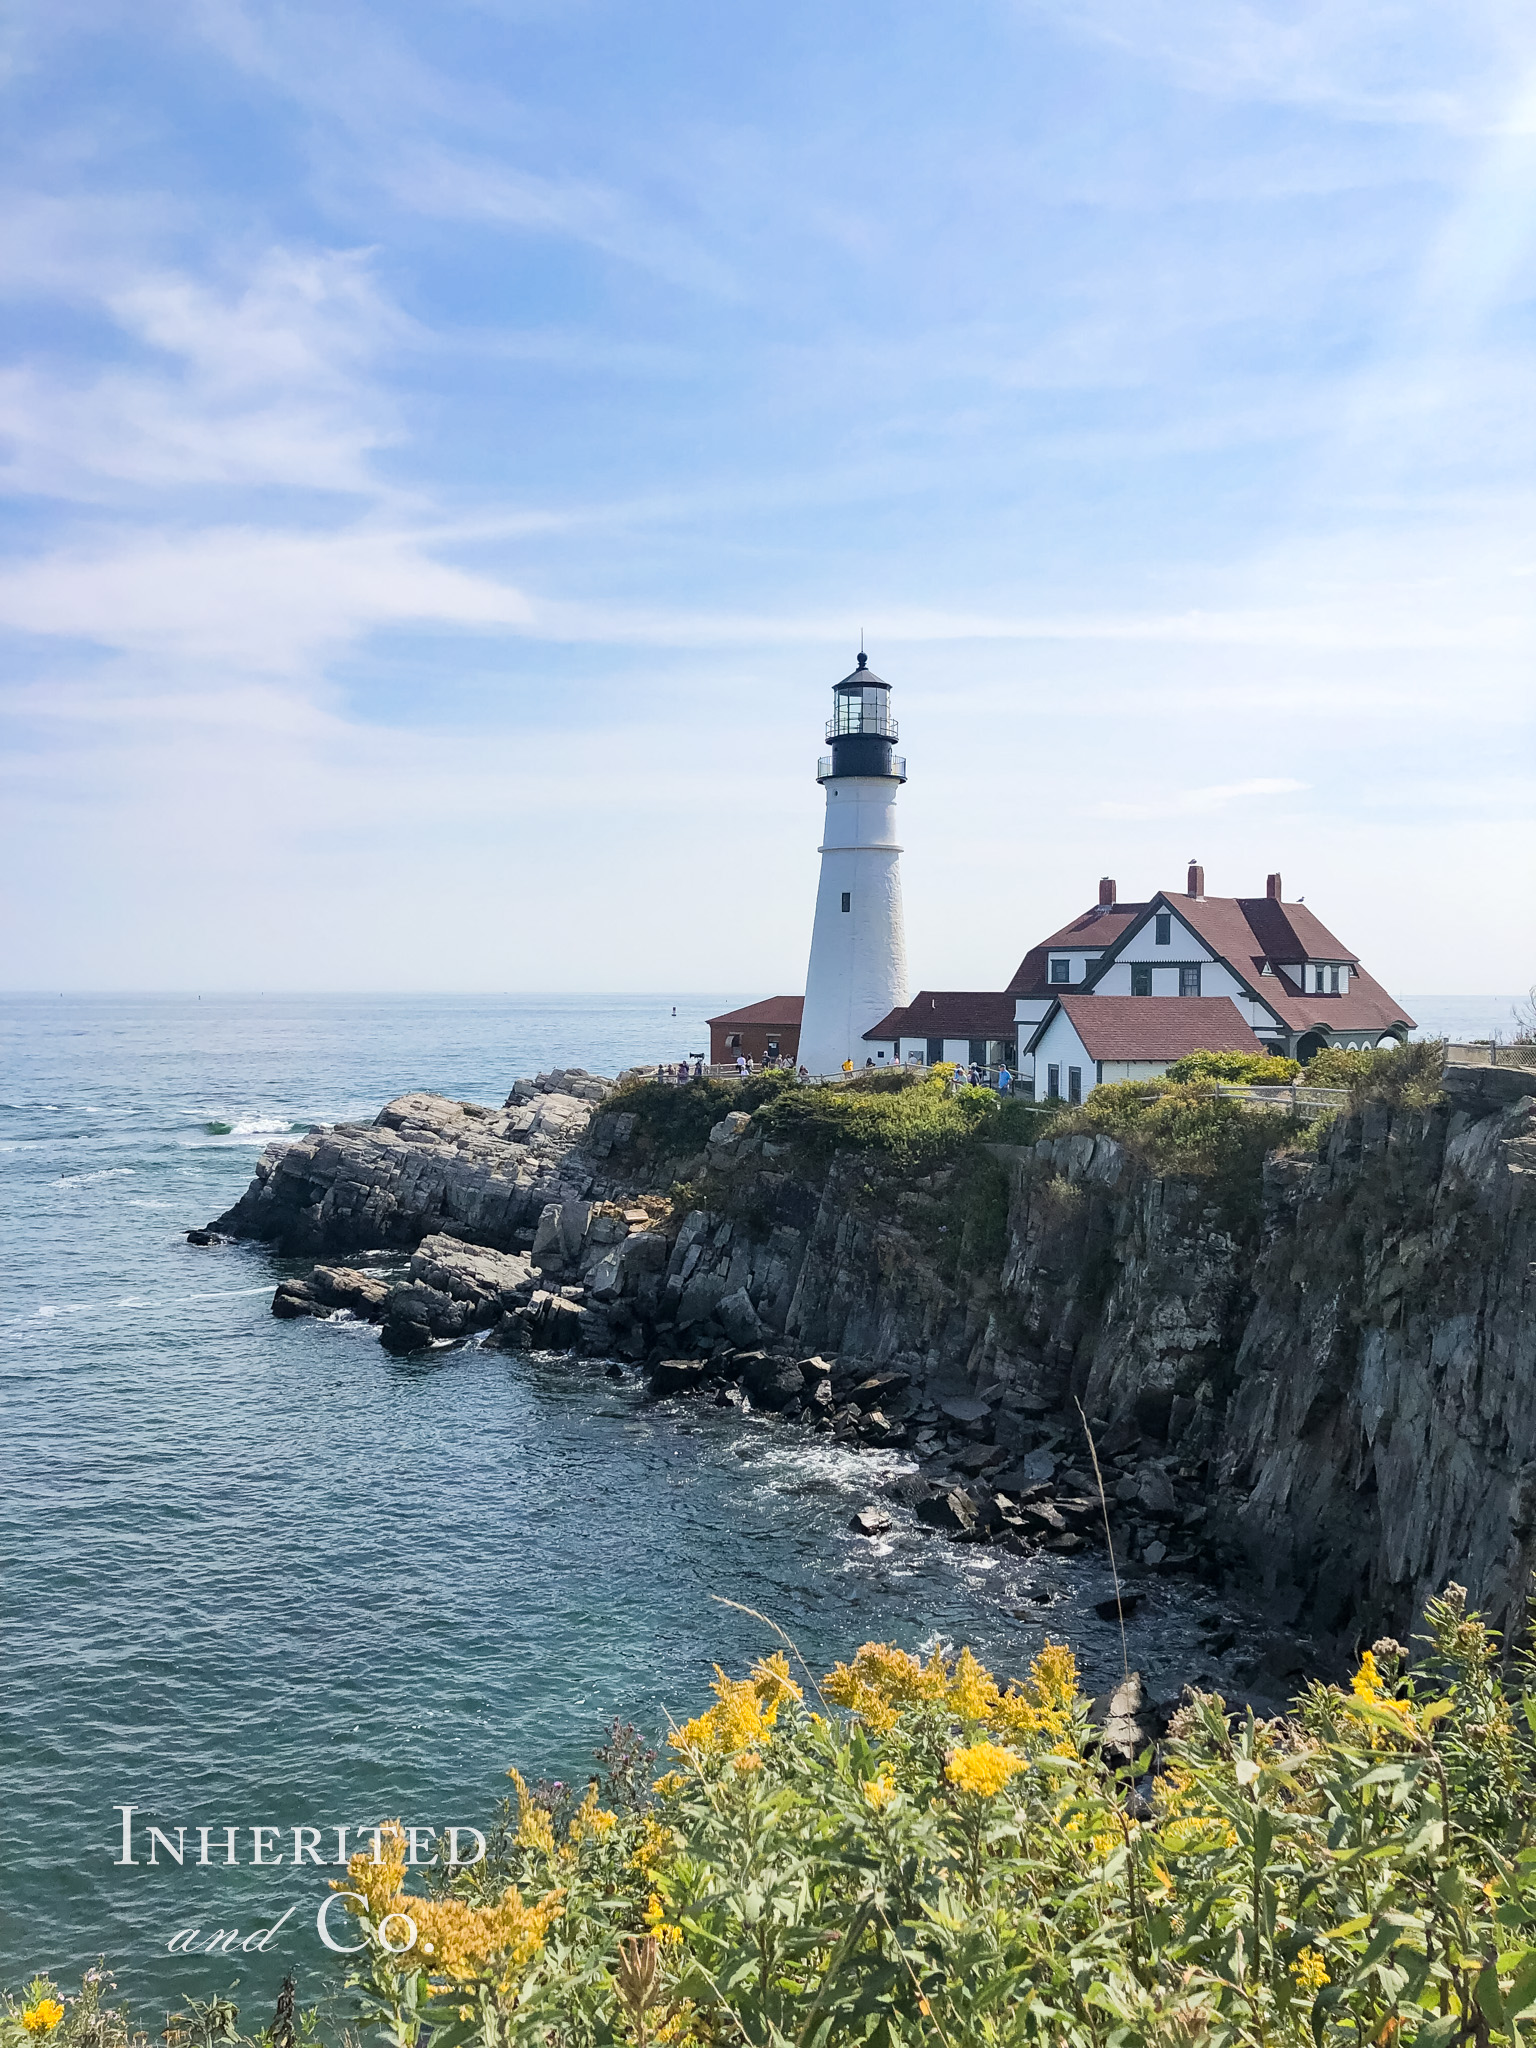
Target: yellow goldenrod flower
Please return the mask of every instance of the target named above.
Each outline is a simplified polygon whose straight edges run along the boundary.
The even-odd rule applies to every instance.
[[[687,1774],[677,1771],[669,1771],[653,1782],[652,1790],[659,1796],[666,1797],[681,1789],[688,1781]]]
[[[1290,1967],[1290,1974],[1299,1990],[1308,1995],[1314,1995],[1330,1981],[1324,1958],[1316,1948],[1309,1946],[1300,1952]]]
[[[882,1772],[876,1777],[864,1782],[862,1789],[865,1800],[877,1812],[882,1811],[897,1795],[898,1787],[888,1772]]]
[[[802,1698],[801,1691],[790,1678],[786,1655],[781,1650],[756,1664],[747,1680],[732,1680],[717,1666],[713,1688],[718,1704],[670,1734],[669,1744],[697,1758],[730,1756],[755,1747],[775,1723],[782,1703]]]
[[[519,1824],[514,1838],[518,1846],[533,1849],[552,1859],[555,1853],[552,1819],[548,1811],[534,1801],[519,1771],[514,1767],[508,1773],[516,1788],[519,1811]]]
[[[61,2002],[52,1998],[43,1998],[31,2007],[24,2010],[21,2015],[22,2025],[30,2034],[41,2034],[50,2032],[64,2019],[65,2009]]]
[[[347,1880],[334,1886],[360,1895],[348,1909],[379,1927],[393,1916],[406,1916],[416,1925],[416,1946],[448,1980],[469,1980],[490,1973],[504,1985],[520,1974],[544,1944],[546,1931],[563,1906],[564,1891],[551,1891],[535,1906],[525,1906],[515,1887],[508,1887],[498,1902],[476,1907],[456,1898],[428,1899],[404,1894],[407,1840],[398,1823],[390,1822],[379,1830],[379,1860],[368,1850],[357,1852],[349,1862]],[[526,1787],[514,1771],[521,1803],[527,1800]],[[540,1812],[548,1830],[548,1815]]]
[[[960,1790],[984,1798],[995,1797],[1015,1774],[1027,1768],[1025,1761],[1003,1747],[987,1742],[982,1742],[953,1753],[946,1764],[946,1776]]]
[[[681,1928],[666,1921],[664,1905],[658,1893],[651,1892],[643,1918],[647,1932],[664,1945],[680,1945],[682,1938]]]

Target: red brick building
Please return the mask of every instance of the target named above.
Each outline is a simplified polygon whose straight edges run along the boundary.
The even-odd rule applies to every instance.
[[[712,1065],[731,1065],[742,1053],[756,1064],[782,1056],[797,1061],[804,999],[801,995],[772,997],[708,1020],[710,1031],[710,1060]]]

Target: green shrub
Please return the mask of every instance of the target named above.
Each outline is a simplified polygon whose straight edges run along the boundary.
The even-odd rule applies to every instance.
[[[1167,1070],[1167,1078],[1175,1082],[1203,1079],[1235,1084],[1272,1086],[1288,1083],[1301,1072],[1299,1061],[1283,1057],[1234,1051],[1216,1052],[1200,1050],[1175,1061]]]
[[[1088,1132],[1112,1135],[1156,1175],[1209,1182],[1227,1228],[1246,1235],[1256,1229],[1262,1212],[1262,1167],[1267,1153],[1299,1137],[1307,1119],[1281,1104],[1258,1104],[1220,1095],[1210,1081],[1178,1083],[1166,1081],[1149,1083],[1133,1081],[1100,1085],[1083,1104],[1060,1114],[1051,1128],[1051,1136]]]
[[[1033,1101],[1020,1097],[1000,1098],[996,1126],[987,1134],[991,1140],[1013,1144],[1031,1144],[1047,1133],[1065,1106],[1059,1101]]]
[[[1529,1656],[1506,1687],[1496,1641],[1453,1587],[1427,1607],[1428,1654],[1409,1675],[1395,1642],[1365,1652],[1348,1688],[1314,1685],[1281,1721],[1228,1716],[1219,1697],[1196,1694],[1177,1716],[1147,1791],[1103,1761],[1069,1651],[1048,1642],[1023,1679],[1002,1686],[964,1649],[953,1662],[871,1642],[819,1681],[777,1651],[740,1680],[717,1673],[714,1705],[670,1735],[676,1762],[645,1803],[618,1781],[557,1802],[519,1777],[481,1864],[417,1874],[426,1889],[408,1892],[404,1835],[383,1830],[379,1861],[363,1852],[338,1884],[364,1950],[351,1967],[363,2028],[394,2048],[606,2048],[739,2043],[764,2048],[1321,2048],[1523,2048],[1536,2024],[1536,1706]],[[0,2011],[0,2048],[115,2048],[129,2040],[121,2019],[38,1978]],[[237,2038],[227,2005],[218,2032],[188,2023],[165,2040],[201,2044]]]
[[[992,1090],[967,1087],[952,1095],[945,1080],[932,1078],[932,1068],[925,1079],[893,1091],[879,1091],[854,1087],[800,1087],[783,1090],[756,1112],[755,1121],[769,1139],[790,1145],[808,1160],[825,1160],[841,1149],[884,1153],[897,1168],[917,1169],[989,1133],[998,1111],[998,1098]]]
[[[1369,1101],[1383,1101],[1393,1106],[1426,1107],[1441,1098],[1445,1051],[1443,1041],[1428,1040],[1371,1049],[1323,1048],[1307,1066],[1305,1076],[1307,1085],[1349,1089],[1352,1110]]]

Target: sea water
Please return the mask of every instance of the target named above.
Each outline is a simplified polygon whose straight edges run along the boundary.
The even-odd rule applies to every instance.
[[[777,1643],[767,1615],[818,1671],[868,1639],[972,1645],[995,1669],[1018,1671],[1049,1632],[1075,1643],[1092,1684],[1117,1675],[1122,1647],[1092,1607],[1111,1590],[1102,1558],[1021,1560],[935,1539],[906,1516],[873,1544],[848,1531],[849,1516],[907,1461],[695,1403],[649,1403],[633,1374],[615,1384],[599,1363],[459,1346],[395,1360],[366,1325],[271,1318],[275,1282],[301,1266],[258,1246],[191,1248],[183,1234],[229,1206],[270,1139],[314,1122],[363,1117],[411,1087],[499,1103],[514,1077],[565,1064],[601,1072],[705,1049],[704,1017],[743,998],[739,997],[16,997],[0,1000],[0,1244],[0,1528],[6,1601],[4,1814],[0,1842],[0,1983],[108,1959],[140,2019],[232,1984],[255,2024],[285,1971],[312,1997],[340,1980],[314,1922],[333,1870],[292,1866],[293,1828],[319,1828],[322,1852],[387,1817],[434,1827],[485,1825],[515,1762],[528,1777],[584,1782],[607,1721],[634,1720],[653,1742],[704,1703],[715,1662],[736,1673]],[[1129,1648],[1153,1692],[1203,1674],[1192,1610],[1210,1595],[1162,1580],[1147,1587]],[[294,1907],[264,1951],[242,1948]],[[240,1943],[209,1956],[207,1939],[235,1932]]]

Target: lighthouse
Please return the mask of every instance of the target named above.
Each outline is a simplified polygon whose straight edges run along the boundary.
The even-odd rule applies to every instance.
[[[861,650],[855,670],[833,687],[833,714],[825,731],[832,751],[818,760],[817,780],[825,789],[825,816],[820,871],[799,1046],[799,1063],[813,1074],[834,1074],[849,1060],[861,1068],[868,1053],[862,1034],[906,1001],[906,953],[895,810],[896,793],[906,778],[906,760],[894,752],[899,730],[890,713],[890,686],[870,670]]]

